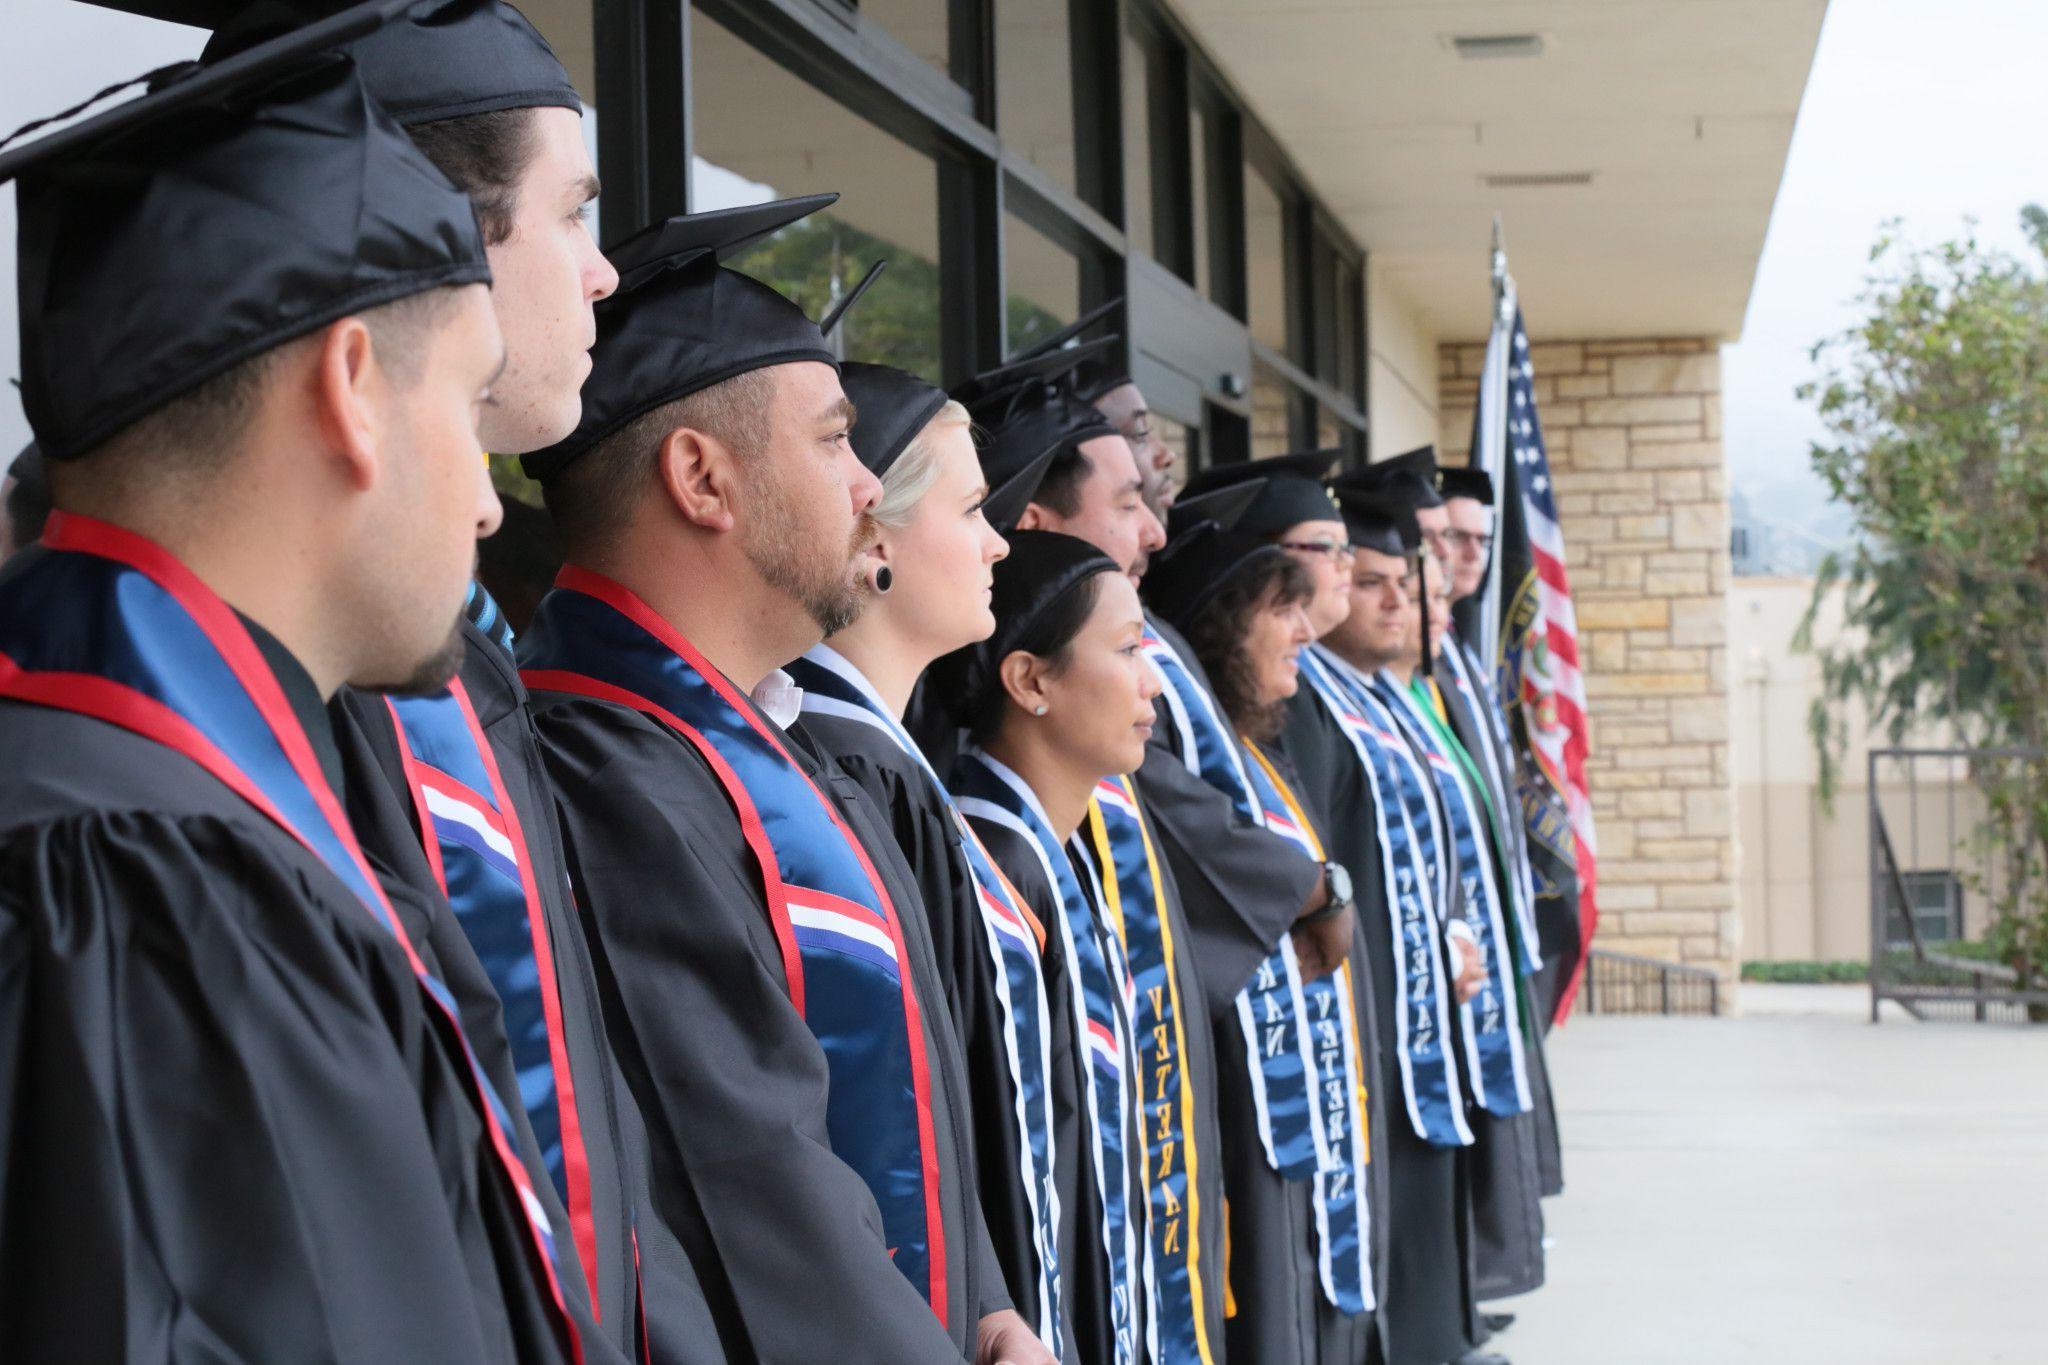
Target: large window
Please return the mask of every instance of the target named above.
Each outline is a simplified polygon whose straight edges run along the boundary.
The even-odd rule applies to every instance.
[[[908,50],[943,74],[953,78],[951,12],[954,7],[953,0],[855,0],[859,14],[865,19],[878,25]]]
[[[995,0],[998,132],[1011,150],[1062,189],[1077,192],[1074,102],[1073,39],[1067,0]]]
[[[1290,355],[1290,308],[1287,265],[1288,217],[1281,195],[1256,166],[1246,165],[1244,176],[1245,228],[1246,320],[1254,340],[1284,355]]]
[[[837,339],[846,358],[892,364],[938,382],[942,375],[938,175],[933,162],[788,72],[711,19],[699,13],[692,33],[696,151],[691,167],[690,208],[703,211],[822,191],[840,192],[840,202],[750,248],[730,264],[777,287],[815,317],[822,317],[876,260],[888,260],[888,270],[842,322]]]
[[[1154,79],[1150,68],[1154,50],[1133,30],[1124,35],[1121,65],[1126,203],[1126,232],[1131,249],[1155,256],[1154,157],[1166,150],[1155,153],[1151,128]]]
[[[1048,236],[1015,212],[1005,215],[1005,280],[1007,352],[1014,353],[1075,320],[1083,309],[1083,268],[1076,254]]]

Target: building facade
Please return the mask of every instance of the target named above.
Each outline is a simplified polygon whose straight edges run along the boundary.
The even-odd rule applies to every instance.
[[[1578,602],[1593,723],[1590,775],[1601,826],[1603,938],[1610,946],[1732,970],[1741,955],[1728,684],[1728,523],[1719,420],[1718,345],[1739,331],[1826,0],[1461,1],[1460,5],[1302,5],[1296,0],[520,0],[592,103],[586,122],[604,184],[597,231],[608,244],[663,216],[830,190],[840,201],[735,260],[821,315],[879,259],[889,270],[842,324],[846,357],[889,362],[951,384],[1112,299],[1130,367],[1186,468],[1332,446],[1353,463],[1432,442],[1463,459],[1489,307],[1487,252],[1494,213],[1501,214],[1528,324]],[[202,34],[65,0],[27,0],[17,123],[126,73],[197,51]],[[516,508],[486,553],[509,572],[545,581],[545,517]],[[0,436],[27,435],[13,404],[0,395]],[[533,499],[505,460],[505,491]]]

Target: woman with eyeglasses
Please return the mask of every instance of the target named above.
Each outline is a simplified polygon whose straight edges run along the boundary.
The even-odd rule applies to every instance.
[[[1227,1325],[1231,1359],[1342,1362],[1365,1360],[1376,1322],[1369,1110],[1373,1055],[1357,1012],[1351,965],[1318,979],[1299,972],[1284,946],[1239,997],[1239,1026],[1219,1029],[1222,1123],[1233,1249],[1228,1276],[1236,1312]],[[1275,493],[1269,482],[1231,528],[1213,522],[1183,527],[1155,560],[1145,588],[1152,609],[1181,631],[1212,682],[1226,722],[1242,789],[1256,816],[1319,862],[1327,861],[1320,829],[1296,794],[1294,773],[1274,744],[1299,681],[1298,654],[1313,640],[1320,585],[1311,563],[1336,559],[1329,550],[1296,551],[1284,539],[1329,535],[1308,516],[1330,506],[1318,485],[1291,466],[1278,478],[1308,485]]]
[[[850,438],[856,454],[881,480],[867,604],[857,621],[816,646],[787,670],[803,690],[804,729],[880,809],[916,880],[940,979],[968,1065],[976,1177],[989,1242],[1000,1280],[1022,1323],[1002,1317],[1010,1333],[998,1358],[1041,1361],[1064,1340],[1056,1167],[1075,1138],[1061,1126],[1073,1102],[1053,1060],[1073,1046],[1061,1014],[1064,985],[1056,950],[981,847],[939,779],[903,728],[902,716],[915,682],[934,658],[991,633],[991,570],[1008,551],[994,525],[1018,509],[991,505],[965,409],[919,377],[885,366],[847,362],[841,383],[860,416]],[[983,1346],[990,1349],[985,1307]],[[1040,1341],[1020,1339],[1026,1326]]]

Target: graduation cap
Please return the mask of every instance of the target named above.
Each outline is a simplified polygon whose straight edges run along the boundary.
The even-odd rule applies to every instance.
[[[1188,479],[1181,495],[1200,494],[1249,481],[1259,481],[1263,489],[1241,518],[1238,528],[1250,534],[1272,536],[1302,522],[1339,519],[1339,511],[1322,481],[1344,453],[1335,449],[1213,466]]]
[[[1420,529],[1412,510],[1405,502],[1382,491],[1340,488],[1333,491],[1353,547],[1402,558],[1421,547]]]
[[[932,665],[932,689],[958,723],[965,724],[974,705],[995,682],[1002,662],[1011,653],[1034,646],[1041,618],[1050,607],[1098,574],[1118,574],[1117,564],[1088,541],[1056,532],[1028,530],[1006,533],[1010,552],[992,566],[991,609],[997,625],[988,638],[943,657]]]
[[[1120,434],[1102,415],[1072,392],[1071,377],[1075,367],[1117,343],[1110,337],[1013,361],[968,381],[953,392],[990,436],[980,453],[983,472],[992,492],[984,514],[999,531],[1007,531],[1022,514],[1056,457],[1090,439]]]
[[[892,467],[911,442],[950,400],[946,392],[918,376],[892,366],[853,361],[841,365],[841,384],[858,413],[850,438],[855,453],[863,465],[880,477]]]
[[[1330,481],[1333,491],[1348,487],[1369,490],[1387,490],[1406,501],[1411,509],[1440,506],[1443,501],[1436,488],[1437,465],[1433,446],[1423,446],[1385,460],[1375,461],[1347,471]]]
[[[1493,506],[1494,492],[1492,479],[1484,470],[1470,467],[1444,467],[1438,471],[1437,480],[1438,491],[1443,499],[1466,498],[1475,500],[1486,506]]]
[[[1084,401],[1092,403],[1108,392],[1130,381],[1129,375],[1114,347],[1115,337],[1106,339],[1112,344],[1103,347],[1075,367],[1073,386],[1076,395]],[[1012,363],[1041,356],[1066,346],[1108,319],[1124,305],[1124,299],[1119,297],[1089,310],[1074,322],[1040,340],[1011,358]]]
[[[395,21],[349,47],[368,89],[399,123],[408,127],[457,117],[526,107],[562,107],[581,112],[582,102],[562,64],[546,40],[514,6],[493,0],[414,0]],[[210,62],[342,9],[337,0],[262,0],[252,4],[229,0],[120,0],[118,8],[205,25],[216,30],[201,59]]]
[[[224,370],[342,317],[438,287],[490,280],[473,208],[367,92],[341,45],[370,35],[404,8],[403,0],[375,0],[210,65],[186,63],[151,74],[145,95],[0,154],[0,183],[16,180],[23,404],[46,459],[73,459]]]
[[[1146,603],[1179,630],[1187,628],[1229,582],[1256,566],[1286,556],[1288,552],[1259,534],[1231,528],[1211,520],[1187,528],[1152,557],[1141,586]]]
[[[1177,498],[1169,510],[1166,529],[1169,540],[1203,522],[1213,522],[1226,527],[1236,527],[1247,511],[1257,501],[1264,489],[1264,479],[1232,483],[1208,492]]]
[[[836,202],[838,195],[828,193],[669,218],[628,238],[608,253],[621,278],[615,293],[595,306],[597,337],[591,352],[593,369],[582,390],[582,419],[564,441],[521,458],[527,476],[546,482],[596,444],[642,414],[741,374],[786,363],[813,361],[840,368],[822,330],[795,303],[767,285],[721,263],[752,244]]]

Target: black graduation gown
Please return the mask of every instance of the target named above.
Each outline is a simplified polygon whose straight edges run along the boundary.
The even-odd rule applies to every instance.
[[[398,942],[315,855],[171,749],[94,719],[13,703],[0,709],[0,1055],[0,1317],[10,1358],[105,1361],[183,1359],[534,1362],[568,1359],[519,1201],[493,1157],[461,1047],[424,995]],[[285,687],[325,764],[334,762],[317,698],[302,673]],[[618,1359],[585,1322],[586,1360]],[[400,886],[390,894],[411,919],[427,914]]]
[[[1164,694],[1154,703],[1159,716],[1135,782],[1177,886],[1190,933],[1185,942],[1195,956],[1217,1027],[1235,1019],[1234,1000],[1262,961],[1271,954],[1307,902],[1321,868],[1290,841],[1240,816],[1231,798],[1188,769],[1179,752],[1181,737],[1170,719]],[[1165,622],[1149,616],[1148,623],[1176,652],[1200,686],[1213,693],[1204,670],[1185,640]]]
[[[975,1199],[965,1077],[914,884],[874,810],[850,779],[806,748],[800,726],[788,730],[792,754],[833,798],[868,852],[896,905],[922,1012],[931,1075],[950,1314],[944,1325],[888,1259],[877,1207],[860,1175],[831,1151],[826,1130],[827,1069],[823,1050],[791,1002],[753,858],[723,787],[693,748],[666,728],[624,706],[544,692],[531,699],[544,757],[564,815],[570,871],[595,959],[611,1040],[646,1122],[653,1208],[691,1254],[725,1350],[733,1359],[952,1362],[973,1354],[979,1317],[1010,1305]]]
[[[1089,1365],[1114,1359],[1108,1264],[1101,1245],[1101,1189],[1094,1170],[1084,1076],[1088,1060],[1073,1028],[1073,982],[1060,940],[1060,904],[1028,842],[1008,826],[970,816],[970,822],[995,862],[1048,933],[1048,939],[1061,965],[1060,1018],[1050,1051],[1056,1146],[1054,1179],[1060,1202],[1059,1241],[1063,1296],[1070,1351],[1063,1358]],[[1134,1148],[1129,1177],[1135,1191],[1140,1177]]]
[[[943,991],[966,1060],[973,1141],[981,1207],[1009,1295],[1026,1323],[1036,1327],[1041,1317],[1033,1215],[1023,1180],[1020,1142],[996,972],[957,825],[922,765],[871,725],[826,714],[806,714],[802,725],[811,738],[869,797],[883,815],[918,887]],[[1046,1026],[1055,1127],[1053,1138],[1056,1162],[1068,1160],[1079,1135],[1071,1056],[1074,1048],[1069,978],[1057,926],[1043,917],[1041,904],[1026,900],[1047,931],[1040,958],[1048,997]],[[1054,1182],[1063,1207],[1072,1199],[1073,1186],[1059,1184]]]
[[[1228,1325],[1228,1351],[1232,1360],[1358,1365],[1367,1359],[1377,1314],[1350,1316],[1338,1311],[1321,1291],[1312,1180],[1289,1180],[1270,1165],[1256,1127],[1252,1059],[1235,1015],[1216,1026],[1221,1112],[1234,1118],[1222,1125],[1226,1188],[1230,1197],[1231,1286],[1235,1312]],[[1374,1072],[1370,982],[1358,980],[1353,1001],[1367,1058],[1369,1094],[1380,1089]],[[1266,754],[1306,807],[1310,801],[1284,752],[1269,747]],[[1377,1189],[1377,1166],[1369,1174],[1367,1197],[1376,1238],[1384,1202]],[[1369,1138],[1376,1143],[1380,1124],[1368,1111]],[[1324,817],[1311,807],[1309,811],[1321,835]],[[1375,1271],[1384,1259],[1374,1256]]]
[[[1543,1221],[1540,1200],[1545,1186],[1543,1151],[1546,1136],[1555,1163],[1556,1131],[1540,1027],[1533,1012],[1530,977],[1516,981],[1532,1102],[1531,1111],[1505,1119],[1475,1107],[1470,1116],[1476,1142],[1469,1159],[1473,1184],[1474,1270],[1475,1294],[1484,1300],[1532,1292],[1544,1282]],[[1484,702],[1446,677],[1438,683],[1450,728],[1478,770],[1482,799],[1489,803],[1489,846],[1503,882],[1514,870],[1501,864],[1499,838],[1505,830],[1510,856],[1517,848],[1518,818],[1510,824],[1508,814],[1519,815],[1519,803],[1509,807],[1491,779],[1502,754],[1491,726],[1476,708]],[[1512,916],[1512,907],[1503,905],[1503,916]]]
[[[1288,703],[1283,746],[1300,779],[1299,793],[1319,819],[1328,853],[1351,874],[1357,905],[1355,949],[1362,949],[1365,971],[1354,973],[1360,1011],[1371,1011],[1379,1044],[1378,1090],[1382,1097],[1373,1152],[1387,1196],[1375,1211],[1384,1238],[1383,1356],[1394,1365],[1442,1365],[1470,1348],[1471,1304],[1466,1248],[1469,1198],[1462,1179],[1460,1151],[1436,1147],[1417,1136],[1407,1116],[1396,1045],[1396,945],[1386,902],[1380,849],[1369,784],[1348,738],[1306,685]]]
[[[515,665],[505,648],[466,618],[460,675],[524,831],[547,928],[587,1164],[596,1258],[597,1309],[605,1335],[633,1355],[644,1316],[650,1355],[659,1363],[720,1360],[707,1305],[685,1254],[656,1219],[636,1216],[646,1205],[645,1138],[638,1110],[611,1054],[590,954],[571,903],[559,824]],[[516,1070],[496,991],[426,862],[389,710],[381,696],[344,689],[329,707],[343,761],[344,798],[359,839],[388,882],[395,878],[412,888],[431,917],[417,930],[455,997],[484,1064],[508,1096],[517,1096]],[[579,1253],[559,1193],[539,1157],[523,1108],[512,1104],[537,1193],[547,1205],[565,1261]],[[579,1279],[572,1290],[587,1299],[589,1280]]]
[[[1545,1041],[1554,1011],[1554,985],[1567,960],[1557,954],[1576,955],[1576,924],[1568,945],[1554,945],[1544,927],[1545,898],[1539,897],[1533,911],[1544,965],[1533,978],[1525,978],[1528,1049],[1534,1114],[1535,1160],[1541,1195],[1558,1195],[1563,1189],[1561,1146],[1553,1094],[1548,1073]],[[1526,865],[1530,858],[1528,834],[1516,781],[1518,759],[1511,745],[1503,744],[1493,726],[1474,709],[1487,704],[1486,695],[1475,690],[1469,697],[1457,688],[1444,693],[1454,731],[1476,758],[1475,743],[1486,745],[1494,766],[1482,773],[1491,788],[1491,772],[1498,772],[1508,790],[1489,792],[1501,816],[1513,855]],[[1483,678],[1481,661],[1462,639],[1453,637],[1447,647],[1458,650],[1468,678]]]

